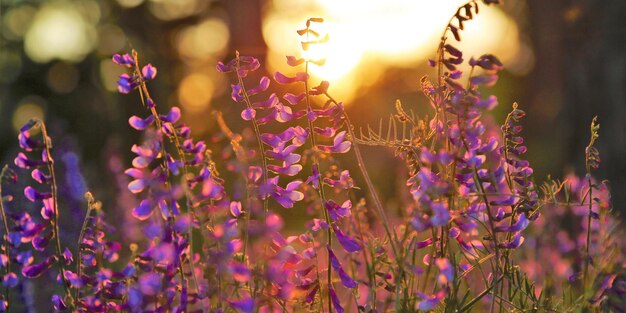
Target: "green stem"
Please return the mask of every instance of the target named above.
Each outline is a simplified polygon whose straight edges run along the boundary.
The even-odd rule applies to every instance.
[[[590,261],[590,246],[591,232],[592,210],[593,200],[592,191],[593,187],[590,173],[587,174],[589,189],[589,197],[588,214],[587,225],[586,244],[586,248],[584,265],[583,280],[583,291],[585,294],[587,287],[588,270]]]
[[[267,184],[268,176],[268,171],[267,160],[264,153],[263,143],[260,137],[261,134],[260,127],[255,116],[251,120],[252,122],[259,151],[258,151],[262,162],[263,170],[262,174],[263,184]],[[236,65],[236,71],[239,84],[242,90],[244,96],[244,100],[248,109],[253,109],[251,101],[247,92],[244,84],[243,79],[239,74],[239,53],[237,50],[236,55],[237,62]],[[269,212],[268,198],[263,199],[264,212],[267,213]]]
[[[56,251],[61,276],[66,293],[70,299],[72,304],[76,305],[75,301],[78,299],[73,299],[70,289],[70,285],[65,276],[65,268],[62,247],[61,247],[59,226],[58,219],[59,214],[57,188],[56,177],[54,167],[54,160],[51,151],[51,140],[49,136],[44,122],[40,120],[36,120],[39,125],[42,132],[45,152],[48,160],[46,162],[51,180],[51,188],[53,203],[53,209],[54,215],[52,219],[53,228],[56,245]]]
[[[357,142],[353,127],[349,117],[346,112],[342,110],[342,114],[346,122],[348,133],[351,137],[352,147],[357,160],[357,164],[363,176],[378,213],[379,217],[383,220],[382,225],[389,240],[395,258],[398,258],[397,248],[393,239],[389,226],[390,224],[377,191],[370,177],[360,150],[360,146]],[[333,104],[338,105],[338,102],[331,96],[327,93],[324,93]]]
[[[77,264],[76,268],[77,276],[80,277],[82,276],[82,249],[81,247],[85,233],[87,228],[90,215],[95,203],[92,193],[88,192],[84,195],[87,201],[87,211],[83,223],[79,236],[78,243]],[[80,299],[80,291],[77,287],[76,292],[76,299]]]
[[[5,275],[11,274],[11,260],[8,240],[9,236],[9,228],[7,218],[4,207],[4,199],[2,193],[2,180],[8,170],[8,166],[6,164],[1,171],[0,176],[0,211],[3,222],[5,233],[4,241],[5,243],[5,254],[7,258],[7,262]],[[7,302],[6,307],[6,311],[10,313],[10,301],[9,297],[10,295],[10,291],[9,287],[5,287],[5,298]]]

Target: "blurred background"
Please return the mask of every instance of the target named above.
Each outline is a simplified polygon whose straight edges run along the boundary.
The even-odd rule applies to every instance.
[[[427,59],[434,57],[439,37],[456,7],[466,1],[378,0],[374,1],[288,0],[78,0],[72,1],[0,0],[0,164],[12,164],[17,150],[17,133],[20,126],[33,116],[46,120],[65,168],[82,168],[84,176],[71,181],[80,189],[91,189],[107,204],[123,201],[113,186],[124,185],[123,170],[130,165],[130,148],[139,137],[126,123],[131,114],[145,115],[137,95],[121,95],[116,92],[116,77],[125,70],[110,61],[112,54],[137,49],[142,63],[151,63],[159,69],[157,79],[150,83],[151,93],[159,106],[179,105],[183,110],[184,122],[191,126],[195,137],[213,141],[218,128],[211,114],[213,110],[223,111],[231,126],[239,132],[244,126],[237,119],[241,108],[229,99],[229,77],[214,70],[217,61],[231,59],[235,50],[260,58],[266,74],[288,69],[284,55],[299,55],[300,44],[296,32],[309,17],[322,17],[327,21],[319,27],[321,32],[330,34],[330,41],[316,53],[327,58],[326,66],[313,69],[314,78],[331,81],[330,94],[343,101],[357,126],[378,125],[379,119],[392,113],[396,99],[400,99],[406,108],[422,113],[427,112],[428,104],[418,88],[421,76],[436,74],[427,65]],[[626,205],[626,21],[626,0],[528,0],[524,1],[506,1],[500,6],[483,6],[478,17],[468,23],[460,45],[466,58],[492,52],[502,60],[506,69],[491,92],[497,96],[500,104],[493,113],[493,123],[501,123],[514,101],[527,113],[524,134],[529,150],[527,156],[534,168],[539,184],[549,175],[560,177],[571,171],[584,176],[584,149],[589,139],[589,123],[596,114],[601,125],[599,147],[603,164],[594,176],[611,181],[616,209],[623,212]],[[388,183],[390,173],[399,173],[402,161],[393,162],[393,152],[367,147],[366,161],[388,202],[393,202],[394,185]]]

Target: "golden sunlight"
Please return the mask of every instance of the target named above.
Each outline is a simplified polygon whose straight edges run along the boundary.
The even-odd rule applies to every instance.
[[[274,0],[266,12],[263,24],[263,32],[268,48],[267,66],[271,70],[290,71],[285,62],[285,53],[301,57],[299,38],[294,29],[303,28],[305,20],[310,17],[323,17],[326,22],[312,26],[322,34],[329,33],[329,41],[310,52],[310,59],[326,58],[326,63],[323,67],[311,66],[310,70],[314,78],[330,81],[333,94],[347,102],[353,99],[359,88],[374,83],[386,67],[414,67],[435,54],[438,40],[456,7],[467,1],[433,1],[387,0],[364,1],[354,0],[335,1],[329,0],[304,1],[284,0]],[[490,53],[497,54],[507,67],[520,68],[520,64],[513,64],[517,58],[525,62],[524,66],[529,66],[529,56],[520,57],[520,53],[531,53],[520,42],[517,26],[514,21],[498,8],[483,8],[481,15],[469,23],[462,35],[464,42],[458,45],[466,51],[467,57]],[[481,51],[468,50],[469,47],[481,47]]]
[[[25,35],[24,46],[26,54],[33,60],[40,63],[45,63],[55,59],[59,59],[72,62],[79,62],[90,52],[97,42],[97,34],[94,26],[80,10],[78,5],[74,5],[58,2],[54,2],[43,5],[34,17],[31,25]],[[81,5],[87,3],[82,0]]]

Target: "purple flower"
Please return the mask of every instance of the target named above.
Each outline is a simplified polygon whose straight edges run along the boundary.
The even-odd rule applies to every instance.
[[[52,193],[41,193],[36,190],[32,187],[31,186],[27,186],[24,190],[24,194],[29,201],[33,202],[38,201],[50,198],[52,197]]]
[[[318,128],[320,127],[314,127],[314,132],[326,137],[331,137],[335,136],[336,130],[336,128],[332,127]]]
[[[436,259],[435,263],[438,268],[440,272],[438,279],[438,282],[442,285],[449,284],[447,283],[453,282],[452,281],[454,277],[454,269],[451,264],[449,260],[445,258],[438,258],[440,259]]]
[[[181,112],[179,107],[173,106],[170,110],[167,115],[159,115],[159,119],[163,121],[164,122],[172,123],[172,124],[177,122],[180,118],[181,116]]]
[[[34,278],[38,277],[44,272],[50,268],[53,263],[57,261],[56,256],[51,256],[44,261],[40,263],[30,265],[22,267],[22,275],[23,275],[28,278]]]
[[[152,259],[155,263],[159,265],[166,266],[172,264],[176,264],[177,258],[175,246],[171,243],[164,242],[156,246],[149,249],[149,254]]]
[[[132,215],[136,218],[143,221],[144,220],[148,219],[152,214],[153,209],[154,205],[148,200],[142,200],[141,203],[132,210]]]
[[[316,231],[328,229],[329,227],[328,223],[326,223],[326,221],[319,219],[314,218],[308,227],[312,230],[316,232]]]
[[[52,232],[50,232],[42,236],[40,235],[36,235],[32,240],[32,245],[35,250],[40,251],[44,251],[47,246],[52,238]]]
[[[54,206],[52,197],[44,199],[43,200],[43,206],[40,213],[42,217],[46,220],[51,220],[54,216]]]
[[[18,285],[19,281],[19,279],[15,273],[11,272],[3,276],[3,282],[4,286],[8,288],[12,288]]]
[[[119,55],[121,54],[116,54],[112,57],[112,61],[117,64],[131,68],[135,66],[135,61],[131,55],[127,54]]]
[[[275,72],[274,79],[280,84],[291,84],[297,82],[304,82],[308,80],[309,76],[307,73],[301,72],[296,73],[295,77],[290,77],[286,76],[279,72]]]
[[[166,154],[166,159],[167,165],[169,170],[173,175],[178,176],[180,171],[178,170],[183,167],[184,167],[184,165],[183,161],[174,159],[174,157],[170,154]]]
[[[503,69],[503,66],[499,59],[493,55],[489,54],[484,54],[486,55],[483,55],[477,60],[473,58],[470,59],[469,64],[472,66],[478,66],[486,70],[498,71]]]
[[[158,294],[161,290],[162,284],[162,277],[157,273],[147,273],[140,276],[138,280],[138,284],[139,288],[144,295],[154,295]]]
[[[302,169],[302,165],[298,164],[290,164],[287,162],[283,162],[282,166],[271,165],[268,165],[268,170],[269,170],[278,174],[281,174],[289,176],[293,176],[298,174]]]
[[[132,165],[136,168],[144,168],[148,167],[153,160],[158,156],[160,150],[160,144],[156,141],[149,141],[146,146],[142,146],[134,145],[131,147],[131,151],[135,153],[137,157],[133,159]]]
[[[235,281],[242,283],[248,282],[251,276],[251,271],[244,264],[233,262],[229,265],[229,268],[232,276]]]
[[[433,241],[432,237],[425,240],[416,242],[415,245],[415,249],[421,249],[423,248],[431,245]]]
[[[237,218],[241,216],[243,212],[242,213],[242,209],[241,202],[237,201],[232,201],[230,204],[230,212],[233,217]]]
[[[319,283],[316,283],[307,294],[305,300],[308,303],[312,303],[314,300],[316,295],[320,288],[320,287]]]
[[[64,302],[61,296],[54,294],[51,299],[54,307],[55,311],[59,312],[63,311],[67,309],[67,305]]]
[[[329,254],[329,259],[330,257],[332,267],[335,269],[340,277],[342,284],[347,288],[354,288],[357,286],[357,282],[352,279],[344,270],[336,256],[330,247],[330,246],[327,245],[327,250]]]
[[[319,85],[312,88],[310,92],[309,91],[310,95],[319,95],[327,93],[329,86],[329,82],[327,81],[321,81]],[[321,59],[318,61],[322,61],[320,62],[325,63],[325,59]],[[310,61],[313,63],[315,63],[315,61]]]
[[[15,165],[21,168],[28,169],[28,168],[37,167],[45,163],[41,162],[43,161],[32,160],[25,155],[25,154],[21,152],[20,151],[14,161]]]
[[[231,84],[231,90],[232,88],[231,97],[235,102],[240,102],[244,100],[245,98],[245,96],[243,94],[243,88],[238,84]]]
[[[117,88],[120,93],[127,94],[131,91],[139,86],[139,83],[136,76],[131,76],[125,73],[119,76],[117,83]]]
[[[128,186],[129,191],[133,193],[139,193],[143,191],[145,187],[149,184],[149,178],[144,178],[144,172],[136,168],[126,169],[125,174],[135,179],[129,183]]]
[[[417,309],[423,311],[430,311],[436,308],[441,302],[445,295],[445,290],[440,290],[437,294],[430,296],[424,294],[420,292],[416,293],[422,300],[417,303]]]
[[[344,311],[343,307],[341,306],[341,302],[338,297],[334,289],[329,284],[329,289],[328,291],[330,294],[333,305],[334,308],[336,313],[343,313]]]
[[[497,245],[501,248],[511,249],[515,249],[521,246],[521,245],[524,241],[524,237],[522,235],[521,237],[521,232],[516,232],[518,233],[515,233],[513,238],[508,242],[501,242]]]
[[[139,289],[135,287],[132,287],[128,289],[128,301],[132,312],[143,312],[142,307],[143,297],[142,293]]]
[[[216,67],[217,71],[224,73],[226,73],[232,71],[235,65],[237,60],[236,59],[232,59],[231,61],[226,64],[222,63],[224,62],[219,61]]]
[[[346,131],[340,131],[336,136],[333,141],[333,145],[331,146],[320,145],[318,146],[320,150],[325,152],[340,153],[344,153],[348,152],[351,146],[351,142],[347,140],[345,140],[346,135]]]
[[[202,189],[201,191],[202,195],[210,199],[217,200],[221,199],[224,191],[224,188],[213,179],[214,178],[209,177],[203,181]]]
[[[35,148],[40,148],[41,146],[41,142],[35,140],[30,137],[30,133],[29,130],[23,130],[25,131],[21,131],[18,135],[18,141],[21,148],[26,151],[31,151]]]
[[[34,169],[31,173],[31,176],[33,179],[41,184],[47,184],[51,179],[51,177],[50,176],[43,173],[44,172],[38,169]]]
[[[245,108],[241,113],[241,118],[244,120],[249,121],[255,118],[256,116],[256,111],[252,108]]]
[[[233,301],[229,301],[230,305],[235,309],[241,312],[247,313],[251,313],[253,312],[255,307],[255,300],[249,297],[243,297],[245,298]]]
[[[72,287],[79,288],[83,286],[84,284],[82,278],[77,275],[77,274],[72,272],[68,270],[66,270],[65,272],[64,270],[64,275],[65,279],[69,282]]]
[[[66,247],[62,255],[65,265],[70,265],[73,261],[74,260],[73,257],[72,252]]]
[[[333,228],[338,241],[344,249],[348,252],[355,252],[361,250],[362,248],[361,244],[360,244],[354,239],[348,236],[339,229],[339,227],[334,224],[333,223]]]
[[[350,216],[350,211],[352,207],[352,203],[350,200],[346,200],[341,206],[336,203],[332,200],[330,200],[325,203],[325,207],[327,210],[331,218],[335,221],[339,220],[338,219]]]
[[[218,62],[217,66],[217,70],[220,72],[225,73],[229,72],[236,71],[238,76],[243,78],[246,77],[249,72],[254,71],[260,67],[260,63],[256,58],[249,56],[239,56],[224,65],[222,62]]]
[[[304,197],[304,194],[301,192],[296,190],[302,183],[302,181],[297,180],[290,182],[284,189],[277,185],[275,187],[275,191],[271,193],[274,199],[285,208],[292,208],[295,202],[301,201]],[[268,180],[268,183],[277,184],[278,181],[278,177],[274,177],[273,179]]]
[[[251,166],[248,168],[248,172],[247,176],[250,181],[255,182],[255,183],[259,181],[263,174],[263,171],[261,167],[257,166]]]
[[[306,94],[307,93],[305,93],[303,92],[297,95],[296,95],[289,93],[285,93],[287,94],[283,95],[283,99],[284,99],[290,103],[288,104],[294,105],[298,104],[300,102],[305,98]]]
[[[155,67],[150,64],[146,64],[148,65],[143,66],[142,70],[143,80],[148,81],[146,80],[151,80],[155,78],[157,74],[157,70],[156,67]]]
[[[526,229],[530,222],[526,216],[524,213],[520,214],[518,220],[515,224],[511,225],[497,226],[495,229],[496,232],[518,232],[523,230]]]
[[[274,159],[283,161],[287,164],[293,164],[299,162],[301,158],[300,154],[293,153],[296,149],[300,147],[299,145],[290,145],[285,148],[285,142],[280,142],[276,147],[271,150],[266,151],[267,156]]]
[[[270,79],[268,77],[264,76],[260,79],[259,85],[258,85],[255,87],[248,90],[247,91],[248,95],[253,95],[266,91],[269,87],[270,83]]]
[[[339,180],[335,180],[330,178],[324,178],[324,183],[337,188],[345,189],[345,190],[349,189],[354,188],[354,182],[350,175],[349,171],[347,170],[343,170],[340,175]]]
[[[276,106],[280,101],[274,92],[265,100],[252,103],[252,107],[256,108],[257,109],[269,109]]]
[[[135,129],[140,131],[146,129],[154,120],[154,116],[151,115],[146,118],[142,119],[136,116],[133,116],[129,118],[129,125]]]
[[[294,56],[286,56],[287,62],[288,65],[294,67],[304,63],[306,59],[302,58],[297,58]]]

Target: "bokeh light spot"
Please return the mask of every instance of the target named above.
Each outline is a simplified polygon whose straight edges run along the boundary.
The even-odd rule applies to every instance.
[[[195,73],[185,77],[180,83],[178,91],[178,98],[183,107],[190,112],[201,112],[206,110],[209,106],[210,100],[212,99],[214,92],[214,84],[209,76],[199,73]]]
[[[198,25],[190,26],[180,31],[176,38],[177,48],[179,53],[185,62],[191,62],[201,60],[205,60],[225,50],[228,44],[229,38],[229,32],[228,27],[222,19],[216,18],[209,18],[199,23]]]
[[[121,28],[115,25],[111,24],[104,24],[98,28],[99,39],[97,48],[100,53],[107,55],[111,55],[116,53],[120,51],[125,47],[126,43],[126,36]]]
[[[131,8],[136,7],[140,5],[145,1],[143,0],[117,0],[117,3],[121,6],[127,8]]]
[[[126,72],[125,68],[121,67],[114,63],[110,59],[106,58],[100,62],[100,76],[101,82],[106,90],[113,92],[117,92],[117,82],[119,75],[120,75]]]
[[[70,92],[74,90],[78,84],[79,78],[79,73],[75,66],[64,62],[57,62],[48,70],[47,77],[47,83],[50,88],[57,93],[61,94],[65,94]]]
[[[207,7],[211,1],[197,0],[151,0],[149,7],[152,14],[160,20],[168,21],[188,17],[206,10]]]
[[[44,112],[45,100],[38,96],[32,95],[28,96],[21,100],[14,112],[12,118],[12,125],[15,132],[19,132],[19,129],[27,122],[31,119],[35,118],[39,119],[44,120]]]
[[[2,25],[5,25],[2,28],[2,33],[5,38],[13,40],[21,40],[30,26],[33,19],[36,13],[36,9],[29,5],[23,5],[12,8],[6,12],[2,20]]]
[[[37,62],[44,63],[56,58],[67,61],[76,62],[81,61],[91,50],[97,39],[97,34],[93,26],[85,21],[83,17],[71,4],[59,3],[53,3],[43,6],[35,16],[31,26],[25,36],[25,43],[24,43],[26,54],[33,60]]]

